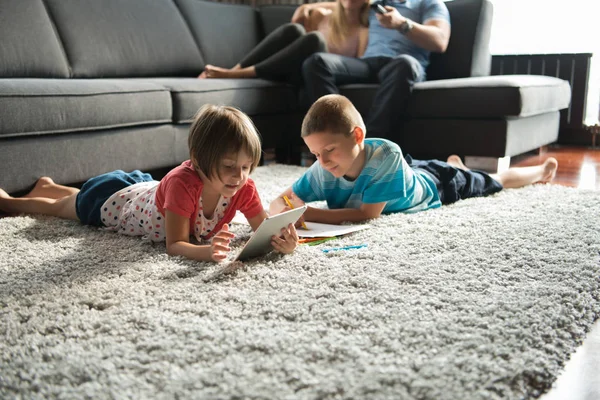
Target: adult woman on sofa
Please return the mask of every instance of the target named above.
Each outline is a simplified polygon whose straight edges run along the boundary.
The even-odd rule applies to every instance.
[[[301,75],[302,62],[315,52],[327,52],[352,57],[361,57],[366,48],[368,39],[368,21],[369,5],[368,0],[337,0],[334,7],[321,7],[317,4],[302,4],[295,12],[290,23],[280,26],[269,35],[233,68],[229,69],[208,64],[198,78],[261,78],[294,83],[298,83]]]

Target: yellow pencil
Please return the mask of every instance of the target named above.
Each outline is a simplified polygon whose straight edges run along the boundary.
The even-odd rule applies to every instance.
[[[294,209],[294,207],[290,200],[289,199],[285,194],[283,197],[283,198],[285,202],[290,209]],[[308,229],[305,223],[302,220],[301,224],[303,229],[308,230]]]

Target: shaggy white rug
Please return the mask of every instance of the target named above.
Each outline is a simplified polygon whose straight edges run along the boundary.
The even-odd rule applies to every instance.
[[[164,255],[164,246],[97,230],[68,221],[44,217],[0,218],[0,398],[300,398],[483,399],[537,397],[548,389],[600,313],[600,193],[557,186],[538,186],[517,190],[507,190],[489,198],[469,199],[440,209],[411,215],[389,215],[372,222],[372,228],[314,247],[302,246],[292,256],[268,255],[228,275],[217,276],[219,265],[194,262]],[[260,167],[253,175],[266,204],[302,172],[302,167],[278,166]],[[323,248],[366,243],[368,248],[322,253]],[[249,236],[248,226],[236,225],[238,249]]]

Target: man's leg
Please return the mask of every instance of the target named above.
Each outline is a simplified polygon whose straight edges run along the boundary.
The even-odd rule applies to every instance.
[[[370,137],[378,137],[387,138],[396,141],[401,137],[400,129],[412,91],[414,84],[424,79],[424,72],[422,67],[418,61],[413,57],[407,55],[403,55],[386,62],[385,66],[379,69],[378,75],[380,86],[376,94],[369,112],[368,118],[366,122],[367,132]]]
[[[328,94],[335,94],[339,93],[338,85],[350,83],[358,83],[375,82],[376,77],[372,73],[368,63],[361,59],[349,57],[328,53],[316,53],[305,60],[302,67],[304,83],[306,88],[309,105],[313,103],[319,98]]]

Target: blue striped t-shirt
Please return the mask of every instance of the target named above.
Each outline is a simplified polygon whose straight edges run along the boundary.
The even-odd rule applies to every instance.
[[[320,163],[316,162],[293,184],[292,189],[295,194],[305,202],[320,201],[326,201],[329,209],[352,208],[359,209],[363,203],[369,204],[387,202],[382,213],[409,212],[415,212],[440,207],[441,204],[435,182],[424,172],[413,170],[404,159],[401,149],[396,143],[383,139],[370,138],[365,140],[364,147],[366,154],[365,165],[359,176],[354,180],[334,177],[331,173],[321,167]]]

